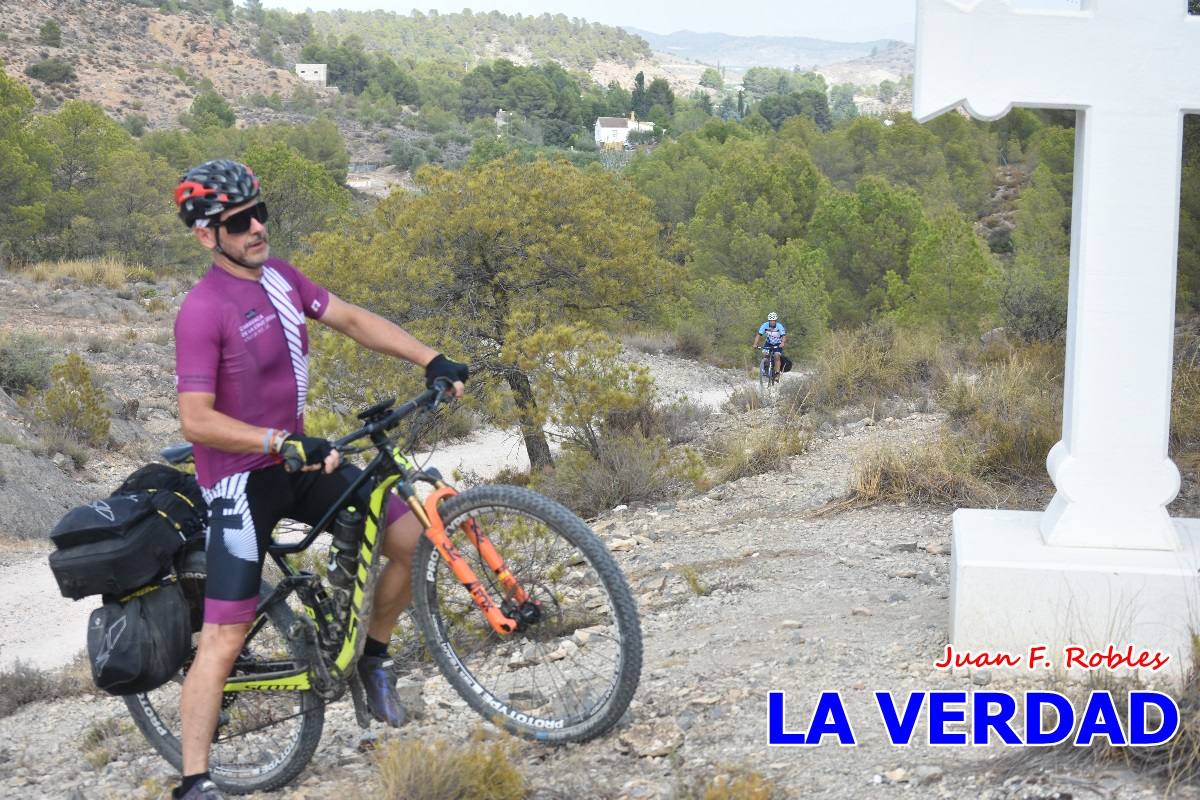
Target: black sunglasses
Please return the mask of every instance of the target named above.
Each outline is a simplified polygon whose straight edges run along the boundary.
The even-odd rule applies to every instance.
[[[261,224],[265,225],[269,219],[268,210],[265,202],[261,202],[247,208],[217,223],[221,227],[231,234],[244,234],[250,229],[252,219],[256,219]]]

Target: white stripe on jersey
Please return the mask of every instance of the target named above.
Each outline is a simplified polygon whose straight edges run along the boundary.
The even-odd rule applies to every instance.
[[[308,359],[302,348],[302,329],[305,323],[303,316],[292,303],[288,293],[292,288],[282,276],[273,268],[264,265],[262,284],[280,320],[291,358],[297,389],[297,417],[302,416],[305,408],[308,383]]]

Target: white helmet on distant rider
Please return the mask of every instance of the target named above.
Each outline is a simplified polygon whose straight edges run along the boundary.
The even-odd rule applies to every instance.
[[[767,321],[778,321],[778,314],[775,312],[770,312],[767,317]]]

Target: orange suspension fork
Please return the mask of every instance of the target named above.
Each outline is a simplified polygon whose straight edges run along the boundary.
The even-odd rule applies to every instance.
[[[517,623],[502,612],[447,534],[437,506],[443,499],[457,494],[453,487],[443,486],[438,488],[427,497],[422,507],[415,495],[409,503],[425,528],[424,535],[429,538],[456,578],[467,589],[473,600],[495,632],[503,637],[517,630]],[[529,597],[519,585],[490,541],[478,531],[478,527],[470,518],[463,526],[464,531],[472,543],[479,551],[488,567],[494,571],[507,592],[519,603],[525,602]]]

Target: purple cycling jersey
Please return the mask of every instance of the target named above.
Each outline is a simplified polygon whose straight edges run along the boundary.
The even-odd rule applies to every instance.
[[[238,278],[215,265],[188,293],[175,320],[177,391],[215,394],[214,409],[251,425],[301,432],[308,382],[308,338],[304,316],[320,319],[329,305],[329,292],[282,259],[267,259],[259,281]],[[258,453],[229,453],[198,444],[193,447],[199,485],[210,489],[224,478],[279,463],[276,456]]]

